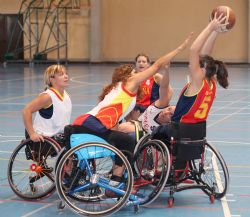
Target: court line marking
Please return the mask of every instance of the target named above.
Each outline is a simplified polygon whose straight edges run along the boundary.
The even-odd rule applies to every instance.
[[[249,176],[245,175],[231,175],[234,173],[232,172],[231,171],[230,178],[232,177],[237,178],[250,178],[250,174]]]
[[[244,107],[235,112],[231,113],[233,114],[228,115],[223,118],[216,121],[211,124],[210,124],[206,127],[208,128],[217,124],[233,116],[233,115],[238,113],[243,110],[246,106],[244,106]],[[231,214],[228,203],[227,201],[221,201],[224,214],[225,217],[231,217]],[[246,97],[242,97],[238,100],[234,102],[232,102],[226,105],[221,108],[215,109],[213,112],[212,110],[212,114],[221,110],[224,109],[224,108],[241,101],[247,98],[248,96]],[[223,198],[227,199],[226,198],[225,195]]]
[[[96,105],[94,104],[73,104],[73,107],[93,107]],[[17,105],[24,106],[28,103],[1,103],[0,101],[0,105]],[[1,113],[3,114],[7,113],[5,112],[6,113]],[[15,112],[17,111],[12,111]],[[18,111],[19,113],[19,110]]]
[[[12,200],[18,197],[16,196],[18,195],[14,195],[11,197],[6,199],[7,201]],[[0,204],[5,203],[7,202],[4,200],[2,201],[0,201]]]
[[[222,198],[221,201],[230,202],[236,202],[236,200],[226,199],[227,198]]]
[[[228,115],[223,118],[220,119],[216,121],[211,124],[210,124],[207,126],[208,128],[217,124],[227,119],[228,119],[241,111],[245,109],[245,107],[242,107],[242,108],[235,112],[233,112],[233,113]]]
[[[214,102],[218,103],[231,102],[233,102],[233,100],[217,100]],[[241,103],[246,104],[250,104],[250,102],[246,101],[242,101]],[[212,108],[214,107],[213,105]]]
[[[2,102],[4,102],[17,99],[21,99],[33,96],[35,96],[39,95],[40,92],[43,91],[43,87],[41,87],[41,89],[36,93],[32,93],[19,96],[12,97],[6,98],[0,100],[0,104]],[[73,87],[68,87],[67,90],[75,89],[77,88],[86,86],[86,84],[82,85],[77,85]],[[87,82],[88,85],[92,85],[90,84],[96,85],[97,83],[92,82],[91,84],[91,82]],[[104,83],[99,83],[99,85],[102,84]],[[72,93],[71,95],[73,95]]]
[[[221,110],[223,110],[231,105],[242,101],[247,98],[249,97],[247,96],[243,96],[245,97],[242,97],[239,99],[235,101],[229,102],[231,103],[226,104],[223,106],[221,106],[216,109],[211,111],[210,114],[216,113],[217,112]]]
[[[0,102],[3,102],[17,99],[21,99],[32,96],[38,95],[38,93],[34,93],[36,94],[28,94],[20,96],[5,98],[0,100]]]
[[[214,171],[215,177],[215,178],[217,181],[219,190],[220,190],[221,193],[223,188],[222,183],[222,181],[219,173],[218,164],[216,163],[215,154],[213,154],[212,158],[212,162],[214,169],[215,167],[215,173]],[[226,194],[222,199],[221,197],[221,202],[224,214],[225,217],[231,217],[230,208],[229,210],[228,201],[226,198]]]
[[[100,82],[94,82],[90,83],[92,82],[78,81],[76,81],[70,80],[76,83],[83,84],[87,86],[92,86],[99,85],[97,86],[102,85],[104,84]]]
[[[10,154],[14,152],[12,151],[4,151],[0,150],[0,154],[1,153],[5,154],[4,153]],[[0,157],[0,159],[1,159],[1,158]]]
[[[229,165],[230,168],[250,168],[250,165]]]
[[[210,118],[212,116],[227,116],[231,114],[232,113],[222,113],[218,114],[211,114]],[[246,113],[243,112],[241,113],[235,113],[235,115],[249,115],[250,113],[250,112],[244,112]],[[243,107],[239,108],[240,109]],[[249,109],[250,109],[250,108],[249,107]]]
[[[27,214],[20,216],[23,217],[27,217],[32,215],[42,210],[54,205],[54,203],[50,204],[48,204],[39,208],[27,213]]]
[[[21,135],[9,135],[11,136],[7,135],[4,135],[0,134],[0,137],[5,137],[10,138],[11,137],[16,138],[14,137],[20,138],[18,137],[23,137],[23,135],[19,134]]]
[[[223,141],[219,140],[212,140],[214,141],[209,141],[207,142],[216,143],[216,146],[235,146],[239,147],[240,146],[245,146],[243,147],[248,146],[250,147],[250,143],[248,142],[231,141],[225,141],[221,140]],[[227,143],[225,144],[217,144],[219,143]]]
[[[0,141],[0,143],[12,142],[16,141],[14,142],[19,141],[21,140],[3,140],[5,141]]]
[[[43,78],[43,76],[42,75],[38,75],[36,76],[30,76],[22,78],[18,78],[14,79],[3,80],[1,79],[0,81],[5,82],[22,81],[23,80],[34,80],[31,78],[37,78],[35,79],[39,78]]]

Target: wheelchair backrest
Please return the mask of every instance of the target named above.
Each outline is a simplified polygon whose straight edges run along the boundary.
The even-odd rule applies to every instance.
[[[206,122],[194,123],[178,123],[172,122],[171,125],[171,137],[172,137],[176,140],[188,139],[191,140],[200,140],[205,138],[206,136]]]
[[[102,147],[98,146],[93,144],[94,145],[89,146],[85,148],[83,147],[77,151],[76,152],[77,155],[79,159],[86,159],[101,158],[115,155],[116,154],[109,149],[104,147]],[[100,143],[109,144],[105,140],[97,136],[90,134],[72,134],[70,138],[70,144],[72,148],[81,144],[88,143]]]
[[[176,142],[176,144],[174,148],[174,154],[178,159],[187,160],[195,159],[199,159],[203,150],[203,145],[205,144],[206,140],[206,122],[203,122],[199,123],[192,124],[182,123],[172,123],[171,126],[171,137],[173,137]]]

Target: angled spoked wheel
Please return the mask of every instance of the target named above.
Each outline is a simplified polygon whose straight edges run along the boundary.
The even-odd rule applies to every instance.
[[[31,200],[36,200],[41,199],[48,196],[55,190],[54,173],[54,167],[56,159],[60,150],[60,145],[51,139],[46,137],[43,142],[37,142],[35,143],[29,139],[22,141],[16,148],[13,152],[10,158],[8,166],[7,175],[10,186],[14,193],[20,197],[24,199]]]
[[[111,145],[97,142],[89,142],[78,145],[66,152],[60,161],[56,171],[56,185],[58,193],[62,201],[71,209],[78,214],[86,216],[103,216],[111,214],[118,211],[125,205],[129,198],[133,184],[133,176],[131,167],[127,159],[123,153]],[[124,168],[124,172],[122,180],[118,186],[114,186],[110,185],[110,172],[113,168],[114,162],[118,158],[121,160]]]
[[[223,197],[226,193],[229,185],[229,176],[228,169],[225,162],[223,158],[216,148],[212,145],[208,143],[206,143],[204,147],[204,153],[202,159],[198,159],[194,160],[191,161],[191,167],[196,171],[198,172],[197,183],[205,185],[207,187],[202,189],[208,196],[212,195],[215,199],[219,199]]]
[[[137,178],[135,182],[134,187],[136,194],[140,199],[140,205],[148,205],[154,201],[158,196],[161,192],[165,186],[169,175],[170,167],[170,157],[169,152],[165,145],[162,141],[158,140],[148,140],[147,142],[138,144],[140,146],[136,148],[134,168],[135,168],[137,174]]]

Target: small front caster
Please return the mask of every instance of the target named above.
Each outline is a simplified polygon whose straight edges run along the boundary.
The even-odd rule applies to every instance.
[[[172,208],[174,204],[174,198],[173,197],[169,197],[168,200],[168,208]]]
[[[139,211],[139,205],[134,205],[134,212],[136,215]]]
[[[62,211],[60,210],[63,210],[65,207],[65,205],[61,200],[58,204],[58,208],[57,206],[58,210]]]

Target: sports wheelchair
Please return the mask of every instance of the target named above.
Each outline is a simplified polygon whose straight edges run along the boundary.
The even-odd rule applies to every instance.
[[[42,199],[49,196],[54,192],[55,188],[55,168],[57,158],[62,148],[64,141],[64,137],[61,133],[52,138],[48,137],[44,137],[44,142],[34,142],[28,138],[24,140],[16,147],[11,156],[8,164],[7,175],[9,184],[14,193],[20,197],[27,200],[37,200]]]
[[[157,176],[163,172],[158,168],[163,168],[162,163],[167,162],[165,166],[169,172],[165,176],[163,183],[166,183],[166,187],[169,187],[168,207],[173,207],[174,203],[174,193],[177,192],[188,189],[200,189],[209,196],[210,202],[213,203],[215,199],[220,199],[226,194],[229,183],[229,173],[225,162],[222,156],[219,152],[213,145],[208,143],[206,139],[206,122],[195,124],[171,123],[169,126],[169,139],[161,137],[146,135],[137,143],[135,150],[135,168],[140,177],[154,177],[156,183],[157,181]],[[163,162],[160,156],[162,151],[165,153],[165,161]]]
[[[150,178],[140,178],[139,183],[128,160],[128,157],[126,152],[120,150],[109,144],[103,139],[91,134],[72,134],[70,137],[70,144],[71,148],[64,154],[60,160],[56,170],[56,185],[59,196],[62,202],[60,203],[58,208],[63,209],[65,204],[77,214],[89,216],[102,216],[111,214],[119,210],[125,205],[133,205],[135,213],[139,210],[139,205],[148,204],[154,200],[159,194],[165,185],[165,175],[168,174],[167,168],[166,155],[163,151],[159,154],[161,158],[162,166],[158,165],[158,166],[162,173],[158,174],[156,183]],[[114,164],[114,162],[118,157],[122,162],[124,169],[122,180],[118,186],[112,186],[110,181]],[[107,191],[111,192],[115,195],[111,197],[106,194]]]

